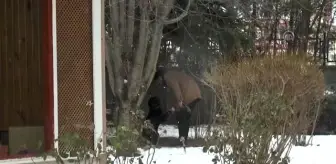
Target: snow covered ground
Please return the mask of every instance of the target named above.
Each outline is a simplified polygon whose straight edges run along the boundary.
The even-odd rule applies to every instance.
[[[336,162],[334,155],[333,157],[336,147],[336,135],[331,135],[327,136],[315,136],[313,139],[313,145],[304,147],[298,146],[294,146],[290,154],[291,161],[290,164],[335,164]],[[205,153],[202,152],[202,147],[190,147],[186,149],[186,152],[184,152],[183,148],[164,148],[157,148],[153,157],[153,149],[145,151],[142,151],[143,156],[142,160],[144,164],[149,164],[152,158],[152,164],[181,164],[185,163],[202,164],[212,164],[212,160],[215,154]],[[160,126],[159,131],[161,137],[178,137],[178,131],[175,126],[165,126]],[[193,137],[195,133],[193,127],[188,134]],[[120,161],[116,160],[115,163],[125,163],[120,158]],[[133,164],[138,164],[137,158],[135,159]]]

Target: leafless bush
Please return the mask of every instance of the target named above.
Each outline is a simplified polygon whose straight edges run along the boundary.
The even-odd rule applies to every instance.
[[[217,112],[215,123],[220,127],[212,132],[208,139],[216,142],[215,148],[211,150],[219,154],[214,160],[214,162],[245,164],[263,164],[288,163],[288,154],[296,137],[306,131],[316,120],[319,113],[320,104],[324,96],[324,84],[323,75],[319,68],[315,65],[307,58],[296,55],[282,55],[280,56],[272,56],[241,60],[240,62],[232,64],[221,62],[213,67],[210,72],[205,74],[205,79],[213,88],[216,92],[221,107]]]

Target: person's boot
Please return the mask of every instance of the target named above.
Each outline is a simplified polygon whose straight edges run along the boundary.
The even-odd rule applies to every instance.
[[[187,137],[182,136],[182,137],[179,138],[179,140],[182,144],[184,146],[188,145],[187,144]]]
[[[189,129],[188,131],[189,127],[185,125],[184,126],[182,130],[182,133],[180,135],[179,140],[183,147],[185,147],[187,144],[188,135]]]

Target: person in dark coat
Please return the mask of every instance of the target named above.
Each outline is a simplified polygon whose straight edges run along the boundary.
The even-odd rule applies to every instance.
[[[162,85],[171,89],[174,94],[175,99],[172,106],[173,111],[175,111],[176,119],[178,124],[179,136],[180,141],[186,142],[188,136],[190,124],[191,114],[194,109],[198,103],[202,98],[200,89],[198,85],[194,79],[190,76],[182,72],[175,70],[169,70],[162,68],[158,68],[154,76],[153,82],[158,83]]]
[[[164,112],[162,111],[161,106],[160,99],[157,97],[151,97],[148,101],[148,103],[149,111],[145,121],[149,121],[152,125],[152,128],[148,128],[143,129],[143,135],[144,137],[152,142],[152,144],[156,144],[158,140],[159,137],[158,130],[159,125],[166,121],[172,112],[171,110]]]

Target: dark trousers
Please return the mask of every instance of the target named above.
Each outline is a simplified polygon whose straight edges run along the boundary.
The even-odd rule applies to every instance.
[[[190,113],[186,107],[181,108],[177,113],[176,111],[176,119],[178,123],[179,137],[179,138],[184,137],[185,140],[187,140],[189,131],[191,115],[194,110],[195,107],[200,100],[201,99],[197,99],[188,104],[187,105],[190,109]]]

